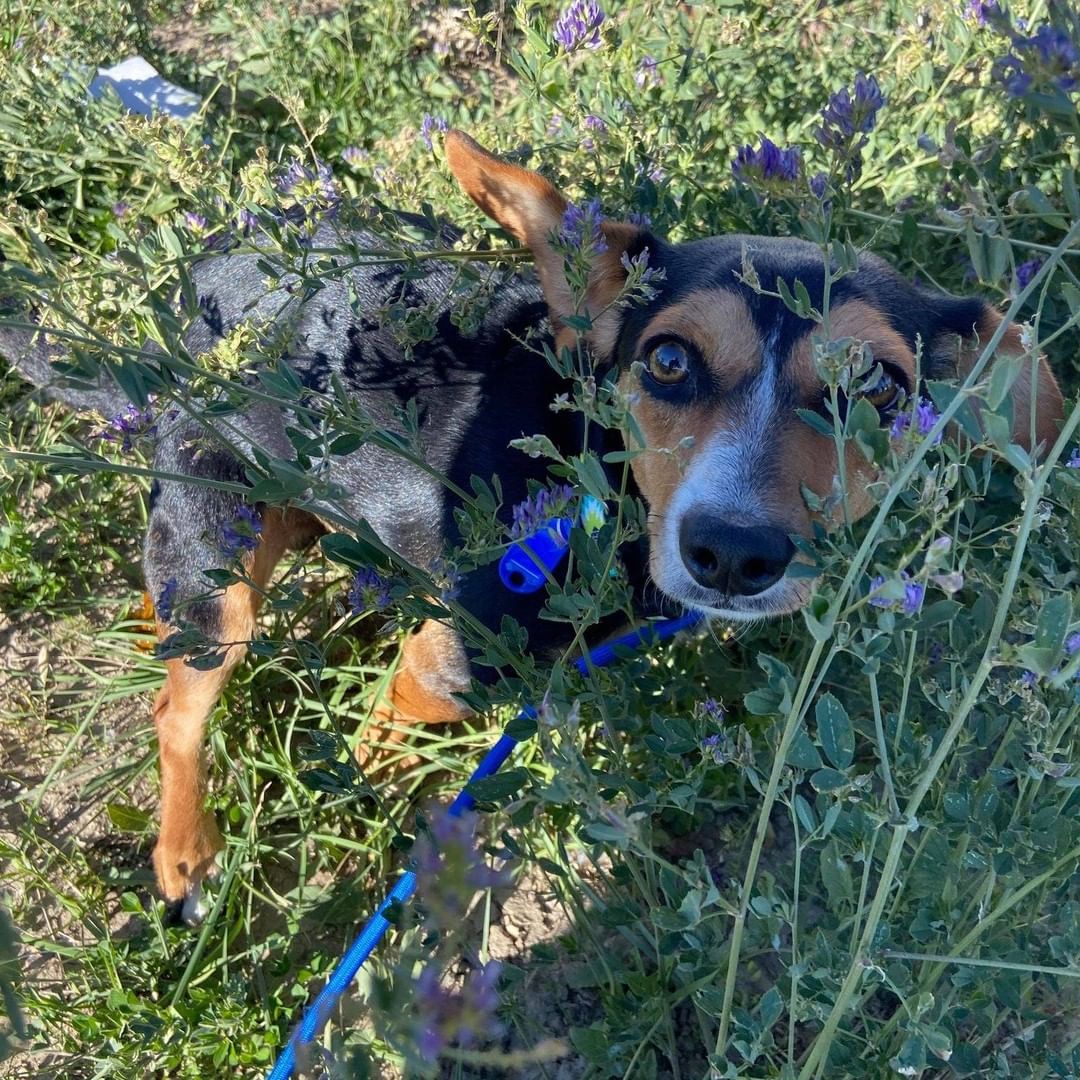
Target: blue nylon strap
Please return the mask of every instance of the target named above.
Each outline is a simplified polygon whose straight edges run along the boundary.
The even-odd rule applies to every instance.
[[[305,1012],[266,1080],[290,1080],[296,1067],[298,1050],[314,1042],[336,1004],[391,925],[383,913],[394,903],[405,904],[416,890],[416,873],[406,870],[334,969],[322,990]],[[703,618],[699,613],[689,613],[679,617],[649,624],[598,647],[574,662],[578,671],[586,675],[591,668],[602,668],[621,658],[621,653],[656,644],[697,625]],[[516,739],[504,733],[486,754],[470,777],[469,783],[486,778],[496,773],[511,755],[518,744]],[[475,798],[464,788],[455,798],[448,810],[449,815],[460,816],[475,807]],[[532,706],[528,706],[519,713],[519,718],[535,719],[538,711]]]

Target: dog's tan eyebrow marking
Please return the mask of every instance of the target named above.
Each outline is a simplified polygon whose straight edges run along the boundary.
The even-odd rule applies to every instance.
[[[834,341],[849,338],[869,344],[875,360],[888,362],[900,368],[914,386],[916,371],[915,357],[904,338],[891,326],[886,315],[866,301],[856,299],[843,302],[829,312],[829,338]],[[792,346],[786,367],[797,383],[805,399],[816,398],[823,383],[814,366],[813,339],[822,334],[822,328],[815,326]]]
[[[642,343],[665,334],[677,336],[695,345],[722,386],[731,386],[759,370],[762,357],[762,341],[745,299],[733,291],[726,289],[697,290],[659,312],[645,327],[639,339]]]

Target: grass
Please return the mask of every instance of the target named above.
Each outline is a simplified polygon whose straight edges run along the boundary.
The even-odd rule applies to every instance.
[[[324,1037],[334,1076],[558,1074],[560,1052],[576,1077],[1066,1077],[1080,1074],[1080,830],[1077,817],[1076,538],[1080,533],[1080,469],[1070,468],[1079,412],[1040,465],[1007,443],[957,437],[898,445],[851,419],[836,436],[858,441],[883,469],[871,516],[814,544],[816,595],[804,618],[705,636],[582,680],[521,660],[521,683],[460,729],[414,732],[408,751],[418,762],[366,785],[349,762],[425,590],[395,566],[396,612],[350,617],[344,597],[349,568],[374,556],[363,535],[284,564],[249,660],[237,671],[211,721],[212,803],[229,842],[208,919],[195,931],[167,925],[149,873],[157,767],[148,704],[161,672],[138,614],[146,461],[92,439],[93,425],[36,401],[13,374],[2,387],[0,481],[0,845],[4,901],[21,943],[0,923],[0,986],[7,990],[0,1049],[10,1076],[258,1076],[412,846],[521,699],[550,698],[543,724],[487,798],[478,829],[487,860],[510,851],[516,886],[464,887],[470,853],[445,851],[444,878],[461,885],[461,908],[428,895],[375,958]],[[139,391],[135,350],[150,335],[183,364],[168,298],[207,239],[183,214],[202,213],[210,230],[276,197],[273,180],[290,160],[330,162],[349,216],[395,207],[446,215],[466,230],[457,253],[506,246],[452,184],[440,155],[417,136],[428,113],[543,168],[576,198],[598,196],[611,216],[642,211],[674,239],[734,231],[791,234],[873,250],[923,282],[995,299],[1031,328],[1074,403],[1078,382],[1076,95],[1039,72],[1022,97],[1009,95],[992,64],[1021,45],[948,5],[910,3],[678,8],[641,0],[609,10],[601,47],[567,56],[551,44],[555,8],[453,10],[377,2],[283,13],[209,0],[192,19],[167,5],[9,3],[0,37],[0,165],[4,178],[0,297],[36,296],[55,326],[79,339],[89,368],[107,351]],[[58,57],[95,66],[136,50],[208,101],[192,130],[125,116],[114,101],[89,102]],[[862,69],[879,78],[888,100],[860,158],[828,154],[813,137],[821,108]],[[764,135],[804,151],[799,183],[734,184],[729,166],[737,148]],[[471,1045],[454,1038],[473,1007],[471,973],[500,958],[501,1037]],[[600,549],[581,549],[576,630],[616,601]],[[913,614],[866,602],[872,575],[900,586],[902,569],[928,588]],[[1037,3],[1015,14],[1079,38],[1068,9]],[[473,552],[497,543],[484,490],[474,492]],[[200,386],[243,366],[249,342],[237,341]],[[963,396],[934,389],[941,425],[963,417]],[[380,218],[390,252],[413,246],[418,236]],[[524,931],[511,928],[514,892],[536,898]],[[416,1055],[424,1030],[445,1036],[437,1065]],[[634,529],[637,508],[605,491],[624,513],[604,542]],[[394,323],[408,341],[427,333],[422,310]],[[287,227],[273,232],[282,260],[304,253]],[[450,1005],[423,981],[428,969],[461,995]],[[830,176],[827,207],[806,189],[818,169]],[[263,484],[283,495],[289,474],[266,469]],[[490,646],[517,655],[511,626]],[[594,418],[608,423],[619,410],[601,399]],[[262,388],[288,402],[287,379]],[[568,479],[596,483],[584,461]]]

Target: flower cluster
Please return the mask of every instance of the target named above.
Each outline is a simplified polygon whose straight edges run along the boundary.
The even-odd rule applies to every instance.
[[[544,488],[512,507],[513,520],[511,528],[511,536],[515,539],[525,538],[534,534],[547,525],[551,519],[565,515],[568,505],[574,497],[574,489],[569,485],[559,485],[552,489]]]
[[[600,29],[606,17],[604,11],[595,0],[574,0],[559,16],[556,21],[553,36],[556,43],[569,53],[581,48],[596,49],[601,47],[602,41]]]
[[[490,867],[478,848],[475,835],[476,816],[458,816],[441,809],[431,817],[427,830],[420,833],[412,851],[418,891],[425,917],[424,922],[428,929],[449,929],[457,925],[478,891],[504,886],[510,881],[508,870]]]
[[[861,72],[856,75],[853,89],[843,88],[831,97],[828,104],[821,114],[821,123],[815,131],[815,136],[820,144],[827,149],[855,155],[866,145],[867,135],[875,127],[878,113],[885,103],[885,98],[876,79]]]
[[[1065,467],[1071,469],[1080,469],[1080,448],[1073,448],[1068,459],[1065,463]]]
[[[312,206],[318,208],[330,208],[335,206],[341,201],[341,195],[329,164],[316,160],[314,168],[307,166],[299,158],[293,158],[275,182],[275,187],[280,194],[290,196],[296,204]]]
[[[255,508],[242,504],[238,508],[234,521],[222,526],[218,542],[219,549],[226,559],[232,559],[244,551],[254,551],[258,546],[263,527],[259,513]]]
[[[650,284],[654,279],[658,279],[663,276],[661,268],[654,267],[649,265],[650,252],[648,247],[644,247],[637,255],[631,257],[625,250],[620,257],[620,263],[628,275],[628,284],[633,286]]]
[[[502,965],[497,961],[490,961],[471,974],[459,994],[453,994],[442,985],[438,968],[434,963],[426,965],[414,984],[416,1034],[415,1043],[420,1058],[432,1064],[448,1046],[454,1043],[467,1047],[480,1040],[498,1038],[503,1029],[495,1017],[500,1001],[497,988]]]
[[[133,439],[141,436],[153,434],[156,429],[155,417],[151,404],[142,410],[130,402],[123,412],[107,420],[103,428],[93,433],[91,437],[110,442],[119,441],[124,452],[131,452]]]
[[[750,145],[740,147],[732,164],[732,173],[736,180],[749,184],[755,183],[786,182],[794,181],[798,177],[801,167],[801,151],[797,148],[782,149],[766,137],[762,137],[760,147],[756,148]]]
[[[586,133],[581,142],[581,148],[590,153],[596,149],[597,144],[593,136],[603,136],[608,130],[606,122],[600,116],[593,114],[587,114],[583,121]]]
[[[1015,272],[1016,283],[1017,289],[1024,289],[1029,284],[1043,264],[1043,260],[1039,258],[1034,258],[1018,265]]]
[[[1036,81],[1049,85],[1067,93],[1080,88],[1080,49],[1067,31],[1045,23],[1030,36],[1026,36],[1017,29],[1006,24],[1004,31],[1012,41],[1012,51],[996,60],[992,70],[993,77],[1014,97],[1022,97]]]
[[[901,440],[909,430],[914,430],[922,437],[926,437],[933,428],[939,419],[940,415],[931,401],[925,398],[919,397],[915,402],[913,410],[897,412],[890,429],[890,437],[894,440]],[[940,431],[932,443],[936,445],[942,440]]]
[[[582,206],[569,202],[563,215],[558,238],[568,249],[584,251],[588,250],[597,254],[605,252],[607,248],[601,225],[603,218],[599,198],[594,198]]]
[[[659,71],[656,59],[650,55],[646,55],[639,65],[634,77],[636,85],[641,89],[660,86],[664,80]]]
[[[443,604],[457,599],[460,595],[461,575],[456,566],[441,557],[437,557],[429,564],[429,570],[435,583],[439,587],[438,598]]]
[[[366,162],[370,157],[370,153],[366,150],[358,146],[351,145],[346,147],[341,151],[340,158],[344,164],[354,167],[358,166]]]
[[[903,586],[903,597],[897,600],[879,594],[886,583],[885,576],[878,575],[871,580],[869,601],[871,605],[885,609],[894,610],[898,609],[905,615],[914,615],[921,609],[925,595],[925,585],[913,580],[906,571],[901,571],[899,579]]]
[[[444,133],[450,129],[448,123],[444,118],[426,113],[422,117],[419,135],[427,150],[433,150],[434,146],[432,135],[436,132]]]
[[[968,0],[964,13],[964,18],[982,27],[986,26],[1001,13],[996,0]]]
[[[390,605],[391,599],[389,583],[372,568],[367,567],[357,570],[348,594],[348,600],[351,613],[357,615],[370,611],[383,611]]]

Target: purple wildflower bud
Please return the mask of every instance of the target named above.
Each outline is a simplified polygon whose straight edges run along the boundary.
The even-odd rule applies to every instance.
[[[111,211],[114,217],[118,220],[123,219],[130,212],[131,208],[129,204],[123,201],[118,201],[112,205]]]
[[[256,509],[242,503],[237,509],[236,516],[232,522],[222,526],[219,538],[219,549],[226,559],[233,559],[243,551],[254,551],[258,546],[262,528],[261,517]]]
[[[821,114],[821,123],[814,134],[820,144],[827,149],[857,154],[866,144],[866,136],[875,127],[878,113],[885,104],[886,100],[875,78],[861,72],[856,75],[853,89],[843,88],[831,97],[828,104]]]
[[[885,585],[885,579],[883,575],[878,575],[873,577],[870,583],[870,596],[869,603],[873,606],[885,608],[889,608],[893,606],[893,601],[887,598],[874,595]]]
[[[655,165],[648,171],[647,176],[650,181],[654,184],[659,185],[665,180],[667,175],[665,170],[660,165]]]
[[[559,485],[552,489],[544,488],[514,506],[512,511],[513,521],[511,528],[511,535],[515,540],[531,536],[546,526],[551,519],[566,515],[567,509],[574,496],[574,489],[569,485]]]
[[[600,28],[605,19],[605,13],[595,0],[574,0],[557,18],[553,34],[554,42],[569,53],[581,48],[594,49],[600,48],[602,44]]]
[[[208,226],[208,222],[205,216],[200,213],[192,211],[186,211],[183,216],[186,226],[193,232],[198,234],[205,232]]]
[[[914,615],[921,609],[925,594],[925,585],[912,581],[905,582],[904,597],[901,603],[901,609],[905,615]]]
[[[551,115],[546,128],[547,135],[550,137],[555,137],[561,132],[565,122],[563,115],[557,111]]]
[[[809,180],[809,187],[812,195],[819,200],[823,200],[826,194],[828,185],[828,180],[827,175],[823,172],[818,172]]]
[[[939,148],[936,142],[928,135],[924,133],[918,136],[916,140],[917,146],[925,152],[930,153],[937,153]]]
[[[1065,641],[1064,648],[1066,656],[1070,658],[1080,651],[1080,631],[1070,634]]]
[[[429,570],[439,588],[438,599],[444,604],[457,599],[460,595],[461,575],[456,567],[442,558],[437,556],[430,564]]]
[[[662,79],[656,59],[650,55],[646,55],[640,63],[634,76],[635,82],[639,88],[655,87],[661,85]]]
[[[604,134],[607,130],[607,124],[600,116],[593,114],[587,114],[584,119],[584,125],[588,130],[596,132],[598,134]]]
[[[1017,288],[1022,290],[1029,284],[1043,264],[1042,258],[1034,258],[1018,265],[1015,272],[1016,284]]]
[[[167,624],[172,623],[173,611],[178,584],[176,577],[172,577],[166,581],[159,592],[154,604],[155,613],[161,622]]]
[[[639,283],[648,284],[659,274],[659,269],[649,265],[649,250],[646,246],[638,255],[631,257],[625,250],[620,257],[620,263],[629,275],[640,271]]]
[[[569,202],[563,215],[559,239],[569,248],[580,250],[591,248],[592,252],[598,254],[608,250],[601,227],[602,215],[599,198],[594,198],[583,206]]]
[[[421,140],[429,151],[434,149],[432,135],[435,132],[446,132],[449,128],[448,122],[444,118],[426,113],[423,116],[419,134]]]
[[[964,18],[975,23],[981,27],[985,27],[993,16],[997,15],[999,11],[996,0],[968,0],[964,12]]]
[[[1073,448],[1068,459],[1065,463],[1065,467],[1071,469],[1080,469],[1080,448]]]
[[[132,440],[140,436],[153,434],[156,429],[153,408],[149,405],[144,409],[140,409],[130,402],[122,412],[108,419],[104,427],[90,436],[108,442],[120,442],[123,452],[130,452],[133,444]]]
[[[716,723],[724,723],[726,716],[726,711],[721,703],[711,697],[706,699],[701,703],[700,708],[702,716]]]
[[[1011,53],[994,61],[992,69],[992,77],[1001,84],[1008,94],[1014,97],[1022,97],[1030,88],[1034,78],[1024,67],[1021,59]]]
[[[367,612],[385,610],[391,603],[389,583],[371,567],[365,567],[357,570],[348,594],[348,601],[352,614],[357,615]]]
[[[256,213],[246,208],[241,208],[237,214],[235,220],[235,228],[244,236],[248,236],[259,225],[259,219]]]
[[[914,419],[914,429],[923,437],[927,436],[941,417],[930,399],[920,397],[916,401],[912,411],[902,411],[897,413],[890,428],[890,437],[895,441],[902,439],[911,428]],[[933,445],[939,445],[942,436],[940,431],[933,441]]]
[[[300,160],[294,157],[289,163],[284,171],[277,179],[275,185],[280,194],[289,194],[310,175]]]
[[[354,167],[358,166],[369,159],[370,154],[367,150],[355,145],[350,145],[343,149],[340,156],[342,161],[347,165]]]
[[[635,211],[630,211],[626,216],[626,221],[631,224],[643,229],[651,228],[652,220],[649,215],[643,212]]]
[[[732,164],[732,173],[736,180],[749,184],[754,182],[793,181],[798,177],[801,166],[801,153],[798,148],[782,149],[766,137],[762,137],[760,147],[756,149],[750,145],[740,147]]]
[[[1032,688],[1038,683],[1038,676],[1034,671],[1026,670],[1022,674],[1020,680],[1022,685],[1026,688]]]
[[[594,139],[591,136],[587,135],[582,138],[580,143],[581,149],[588,153],[592,153],[597,149],[597,145]]]

